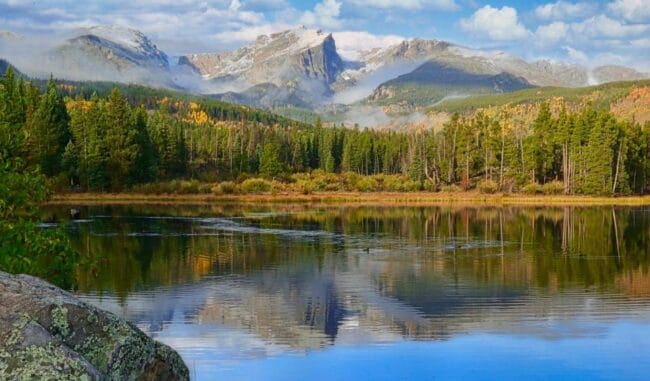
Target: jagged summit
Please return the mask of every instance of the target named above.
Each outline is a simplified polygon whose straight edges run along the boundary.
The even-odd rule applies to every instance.
[[[152,50],[157,49],[148,37],[139,31],[131,28],[114,25],[98,25],[91,27],[81,29],[82,34],[90,34],[108,40],[112,41],[125,47],[128,47],[132,49],[137,50],[144,48],[148,48],[148,50]]]
[[[189,65],[196,69],[200,74],[207,78],[217,78],[227,76],[242,76],[252,84],[271,83],[291,79],[292,74],[304,74],[307,78],[320,80],[326,83],[331,83],[343,67],[342,59],[337,53],[335,43],[331,34],[324,33],[320,30],[310,29],[303,26],[298,28],[267,35],[261,35],[251,44],[231,52],[193,54],[182,57],[179,63]]]
[[[151,64],[162,67],[169,67],[167,55],[163,52],[145,35],[141,32],[134,29],[113,25],[100,25],[82,29],[82,35],[78,37],[68,40],[68,42],[74,44],[82,40],[92,45],[93,44],[115,51],[117,56],[131,61],[137,65],[147,65]]]
[[[96,26],[80,30],[81,35],[69,39],[53,49],[47,55],[48,69],[57,76],[64,78],[79,80],[116,80],[122,82],[133,82],[158,86],[171,86],[172,82],[170,78],[168,57],[147,37],[142,33],[136,30],[117,26]]]
[[[610,66],[595,68],[553,60],[528,61],[507,52],[474,49],[435,39],[412,38],[394,44],[355,52],[345,50],[354,60],[344,60],[339,54],[333,34],[302,26],[287,30],[259,36],[249,44],[233,51],[191,54],[179,57],[177,65],[170,65],[168,56],[148,37],[138,30],[114,25],[100,25],[78,30],[76,36],[64,41],[49,39],[47,49],[41,41],[30,41],[28,37],[18,37],[13,33],[0,31],[0,57],[7,59],[28,75],[47,77],[51,74],[66,79],[112,81],[169,87],[208,94],[225,99],[260,107],[271,108],[293,105],[302,108],[318,109],[343,103],[351,106],[364,101],[393,105],[405,100],[410,104],[426,105],[448,96],[507,91],[528,86],[553,86],[576,87],[621,80],[647,78],[646,74],[622,66]]]

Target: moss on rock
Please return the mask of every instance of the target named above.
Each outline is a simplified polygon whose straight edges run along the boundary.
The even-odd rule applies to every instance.
[[[81,302],[72,295],[36,278],[25,276],[14,276],[0,272],[0,379],[66,379],[153,380],[189,380],[189,371],[178,354],[170,348],[151,339],[136,327],[112,314]]]

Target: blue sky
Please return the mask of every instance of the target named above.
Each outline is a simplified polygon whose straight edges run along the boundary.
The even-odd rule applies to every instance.
[[[41,0],[0,0],[0,29],[43,37],[71,34],[80,28],[101,24],[117,24],[141,30],[165,50],[173,54],[231,49],[252,41],[256,36],[303,25],[334,33],[337,44],[344,54],[353,55],[354,50],[390,44],[405,38],[437,38],[472,47],[507,51],[531,59],[545,58],[560,59],[589,65],[610,64],[627,64],[650,72],[650,0],[556,1],[406,0],[112,0],[105,1]]]

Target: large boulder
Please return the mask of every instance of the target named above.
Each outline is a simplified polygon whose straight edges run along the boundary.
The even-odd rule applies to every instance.
[[[0,272],[0,380],[15,380],[31,379],[44,380],[189,380],[188,369],[178,354],[167,346],[153,340],[133,325],[108,312],[100,310],[77,299],[73,295],[34,277],[23,275],[16,276]]]

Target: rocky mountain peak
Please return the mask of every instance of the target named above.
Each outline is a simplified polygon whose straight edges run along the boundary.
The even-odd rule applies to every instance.
[[[178,63],[189,65],[206,78],[213,79],[219,79],[237,77],[237,80],[245,82],[252,86],[264,83],[271,83],[282,86],[288,83],[293,84],[313,80],[327,87],[332,83],[343,69],[343,61],[337,52],[334,39],[331,35],[320,30],[310,29],[303,26],[297,28],[267,35],[258,36],[253,43],[231,52],[194,54],[181,57]]]
[[[163,52],[145,35],[141,32],[137,30],[114,25],[101,25],[83,29],[82,30],[83,35],[68,41],[74,43],[83,40],[87,43],[94,44],[112,50],[137,64],[153,64],[156,66],[165,67],[169,66],[167,55]]]

